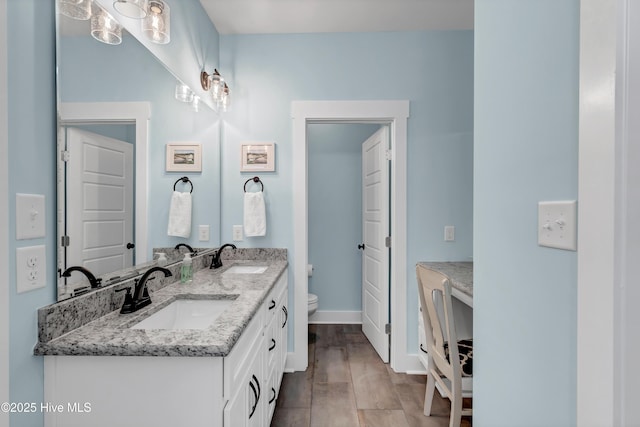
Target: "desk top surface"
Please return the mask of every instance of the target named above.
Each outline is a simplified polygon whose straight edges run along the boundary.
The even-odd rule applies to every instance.
[[[473,296],[473,262],[419,262],[418,264],[430,269],[437,271],[449,277],[452,287],[458,290],[464,294],[472,298]]]

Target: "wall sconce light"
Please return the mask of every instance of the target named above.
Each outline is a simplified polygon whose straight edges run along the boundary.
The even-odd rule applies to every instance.
[[[166,44],[170,42],[170,10],[169,6],[165,1],[159,0],[149,0],[148,3],[147,13],[142,22],[142,30],[146,37],[151,41],[158,44]]]
[[[104,43],[114,45],[120,44],[122,41],[122,27],[109,13],[97,5],[95,5],[91,15],[91,35],[97,40]]]
[[[221,106],[223,111],[227,111],[230,101],[230,89],[224,79],[220,74],[216,68],[211,75],[204,71],[201,72],[200,79],[203,90],[211,92],[211,97],[217,108]]]
[[[90,19],[91,15],[91,0],[58,0],[58,8],[59,12],[68,17],[78,20],[86,20]]]
[[[141,19],[147,16],[147,0],[113,0],[113,6],[116,11],[122,15],[131,18],[137,19]]]

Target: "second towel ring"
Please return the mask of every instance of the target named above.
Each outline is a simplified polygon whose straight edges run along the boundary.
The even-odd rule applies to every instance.
[[[264,186],[262,182],[258,176],[255,176],[255,177],[248,179],[244,184],[244,192],[246,192],[246,185],[251,181],[255,182],[256,183],[260,183],[262,193],[264,190]]]
[[[191,193],[193,192],[193,184],[187,176],[179,178],[174,184],[173,189],[175,192],[176,190],[176,185],[181,181],[186,184],[187,183],[189,183],[191,186],[190,194]]]

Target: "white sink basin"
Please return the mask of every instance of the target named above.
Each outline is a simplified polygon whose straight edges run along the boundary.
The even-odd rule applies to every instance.
[[[173,330],[184,329],[205,329],[213,323],[233,302],[233,300],[205,300],[179,299],[165,307],[131,327],[133,329],[169,329]]]
[[[223,274],[227,273],[234,274],[259,274],[263,273],[267,270],[268,266],[245,265],[235,265],[226,270]]]

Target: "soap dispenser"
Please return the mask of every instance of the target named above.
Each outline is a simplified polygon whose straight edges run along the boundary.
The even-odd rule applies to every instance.
[[[160,252],[155,254],[158,255],[157,264],[160,267],[165,267],[168,263],[168,261],[164,252]]]
[[[184,258],[181,265],[181,283],[191,283],[193,274],[192,264],[191,253],[185,253]]]

